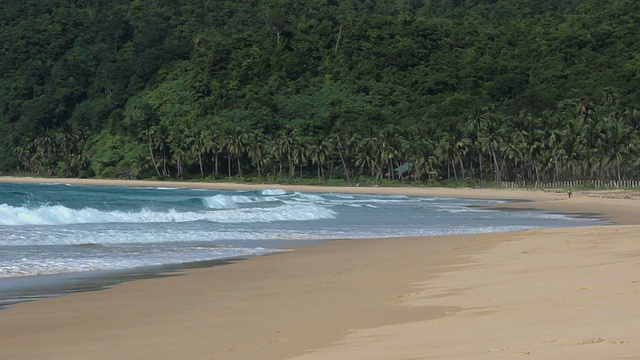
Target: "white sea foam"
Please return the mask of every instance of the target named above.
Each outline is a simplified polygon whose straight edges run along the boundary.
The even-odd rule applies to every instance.
[[[284,251],[279,249],[268,249],[260,247],[254,248],[248,248],[244,247],[232,248],[197,247],[185,252],[156,252],[150,256],[140,257],[133,254],[122,256],[101,255],[93,257],[89,256],[72,257],[68,256],[62,257],[52,257],[45,259],[18,259],[3,261],[3,265],[0,269],[0,278],[80,272],[126,269],[145,266],[156,266],[170,263],[177,264],[191,262],[262,255]]]
[[[492,211],[490,210],[481,210],[475,209],[460,205],[445,205],[434,211],[438,212],[459,213],[475,212],[482,211]]]
[[[173,209],[165,211],[154,211],[146,209],[135,212],[111,211],[102,211],[90,208],[80,209],[73,209],[58,205],[47,205],[36,208],[18,207],[2,204],[0,208],[0,225],[58,225],[100,223],[150,223],[206,221],[225,223],[240,223],[286,221],[305,221],[329,218],[333,218],[335,214],[332,210],[318,206],[302,205],[285,205],[274,208],[249,208],[245,209],[225,208],[215,211],[195,211],[179,212]],[[233,206],[234,201],[225,199],[220,202],[223,206]]]
[[[221,191],[203,190],[199,193],[188,192],[196,189],[123,188],[73,187],[44,188],[32,185],[21,185],[0,200],[0,223],[0,277],[115,269],[252,255],[273,251],[251,247],[274,248],[296,246],[304,242],[336,239],[474,233],[520,230],[540,226],[563,226],[576,219],[562,215],[539,213],[530,211],[510,212],[466,207],[486,201],[476,200],[347,194],[287,192],[279,188],[260,191]],[[579,224],[589,224],[590,218]]]
[[[250,204],[255,203],[274,202],[278,201],[277,197],[273,196],[260,196],[258,197],[254,196],[234,195],[230,195],[218,194],[213,196],[203,198],[202,201],[205,206],[212,209],[228,209],[237,208],[239,204]]]
[[[307,193],[303,193],[295,192],[296,198],[300,199],[304,201],[323,201],[326,199],[322,197],[322,196],[314,194]]]
[[[228,209],[237,207],[238,202],[226,195],[219,194],[217,195],[203,198],[202,200],[205,206],[212,209]]]
[[[152,228],[144,227],[123,228],[117,225],[105,224],[98,226],[92,225],[72,225],[64,227],[54,226],[45,226],[25,232],[19,230],[5,229],[0,239],[0,246],[37,246],[96,245],[117,245],[178,243],[210,243],[244,241],[264,241],[285,239],[308,240],[315,240],[327,237],[311,233],[290,230],[275,229],[269,230],[248,230],[229,228],[219,230],[215,228],[210,230],[200,229],[172,229],[170,225],[157,225]]]
[[[281,189],[265,189],[260,193],[263,195],[269,195],[273,196],[284,195],[287,193],[285,190]]]

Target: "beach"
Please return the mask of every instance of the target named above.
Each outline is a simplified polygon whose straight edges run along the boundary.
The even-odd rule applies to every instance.
[[[382,359],[494,359],[524,356],[543,359],[634,359],[640,352],[640,335],[635,331],[640,318],[636,310],[640,303],[640,228],[637,223],[640,210],[637,194],[628,192],[575,192],[570,200],[564,191],[426,188],[334,187],[66,179],[0,178],[4,182],[56,182],[81,185],[166,186],[229,189],[280,189],[307,192],[332,192],[519,200],[523,202],[490,205],[515,209],[529,208],[598,216],[609,220],[616,225],[530,230],[509,233],[333,241],[298,248],[294,251],[238,261],[228,265],[189,270],[165,277],[134,281],[103,290],[19,304],[0,312],[0,359]]]

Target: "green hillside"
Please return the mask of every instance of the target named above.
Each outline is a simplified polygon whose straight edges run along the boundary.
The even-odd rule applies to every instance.
[[[82,177],[183,178],[343,179],[349,182],[397,177],[391,170],[409,162],[412,168],[403,177],[420,181],[441,180],[549,181],[579,179],[635,179],[639,173],[640,127],[640,3],[630,0],[501,0],[347,0],[339,1],[299,0],[240,1],[176,0],[9,0],[0,2],[0,173]]]

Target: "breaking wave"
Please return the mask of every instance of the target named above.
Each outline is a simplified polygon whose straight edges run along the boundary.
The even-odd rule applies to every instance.
[[[0,225],[60,225],[102,223],[156,223],[206,221],[224,223],[245,223],[283,221],[304,221],[333,218],[336,213],[328,208],[310,204],[286,205],[270,208],[234,208],[224,207],[220,210],[186,211],[178,211],[171,209],[161,211],[145,209],[137,211],[103,211],[92,208],[74,209],[59,205],[45,205],[33,208],[3,204],[0,207]]]

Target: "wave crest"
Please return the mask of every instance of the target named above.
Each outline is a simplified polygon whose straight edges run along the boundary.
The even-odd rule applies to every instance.
[[[335,212],[327,208],[310,205],[285,205],[272,208],[228,208],[220,210],[196,211],[179,212],[174,209],[155,211],[145,209],[135,212],[113,211],[103,211],[91,208],[73,209],[60,205],[45,205],[37,208],[17,207],[4,204],[0,206],[0,225],[16,226],[21,225],[60,225],[102,223],[154,223],[205,221],[225,223],[246,223],[284,221],[303,221],[334,218]]]

